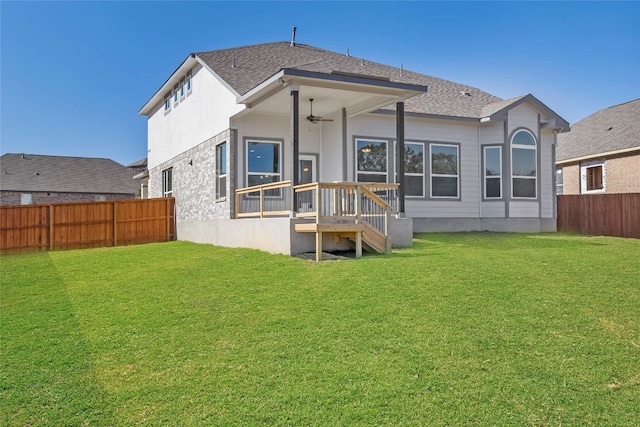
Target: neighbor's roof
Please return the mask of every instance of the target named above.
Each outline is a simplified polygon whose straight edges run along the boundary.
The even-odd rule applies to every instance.
[[[587,117],[573,125],[570,132],[558,135],[557,160],[559,162],[627,151],[640,149],[640,98],[629,102],[603,109]]]
[[[148,163],[148,161],[146,157],[144,158],[139,160],[128,165],[126,166],[129,168],[135,168],[146,167]]]
[[[137,172],[110,159],[55,156],[7,153],[0,157],[0,190],[7,191],[40,192],[59,192],[105,194],[135,194],[139,187],[140,183],[132,178]]]
[[[378,63],[363,59],[302,44],[297,44],[293,47],[287,42],[276,42],[204,52],[194,54],[200,59],[238,94],[243,95],[278,72],[282,69],[289,69],[330,74],[335,72],[386,78],[392,82],[423,85],[428,87],[427,93],[406,100],[405,112],[472,118],[480,118],[483,106],[502,100],[478,89],[446,80]]]

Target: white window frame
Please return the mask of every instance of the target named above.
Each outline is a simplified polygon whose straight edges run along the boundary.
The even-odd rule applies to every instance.
[[[426,148],[426,144],[423,142],[405,141],[405,150],[408,145],[418,145],[422,146],[422,152],[423,156],[422,161],[422,173],[406,172],[406,162],[405,165],[405,173],[404,171],[405,179],[405,198],[425,198],[425,180],[426,160],[425,156]],[[410,195],[406,193],[407,186],[406,183],[406,176],[416,176],[421,177],[421,184],[422,182],[421,190],[422,190],[420,195]]]
[[[33,204],[33,197],[31,193],[21,193],[21,205],[29,205]]]
[[[361,174],[365,176],[369,175],[372,176],[380,176],[384,175],[384,181],[374,181],[377,182],[383,182],[387,183],[389,178],[389,148],[390,142],[387,140],[376,139],[370,138],[356,138],[355,141],[355,177],[357,182],[370,182],[366,180],[360,180],[359,177]],[[358,148],[358,142],[362,142],[379,143],[384,144],[385,150],[384,167],[384,171],[363,171],[359,169]]]
[[[167,113],[171,110],[172,106],[172,96],[171,92],[170,92],[166,94],[164,98],[164,109],[165,113]]]
[[[538,192],[537,185],[538,166],[537,155],[537,149],[538,143],[533,133],[526,129],[519,129],[513,133],[510,143],[511,153],[511,196],[513,199],[532,200],[537,199]],[[531,150],[534,152],[535,176],[523,176],[514,174],[513,156],[514,150]],[[534,181],[534,196],[515,196],[514,191],[515,187],[514,182],[515,179],[526,179]],[[514,144],[515,137],[521,132],[525,132],[530,135],[535,145]]]
[[[163,197],[173,197],[173,166],[162,171],[162,189]]]
[[[217,145],[216,146],[216,199],[226,199],[227,195],[226,187],[227,177],[227,164],[228,148],[226,141]],[[222,148],[224,148],[224,161],[221,161],[221,157],[220,153]],[[223,171],[224,169],[224,173],[220,173]]]
[[[434,199],[460,199],[460,146],[456,144],[438,143],[430,143],[429,146],[429,176],[430,197]],[[444,174],[437,174],[433,173],[433,148],[438,146],[447,147],[454,147],[456,150],[456,175]],[[455,196],[433,196],[433,179],[438,177],[452,178],[455,177],[456,179],[456,183],[457,187]]]
[[[604,161],[601,160],[599,161],[584,163],[580,165],[580,177],[581,193],[584,194],[605,193],[606,189],[606,174],[605,165]],[[589,189],[588,175],[590,169],[594,169],[596,168],[601,168],[602,184],[602,188]]]
[[[502,199],[502,182],[503,173],[502,166],[502,146],[483,146],[483,172],[484,194],[484,198],[488,200],[497,200]],[[491,149],[497,149],[499,154],[498,153],[499,167],[499,175],[487,175],[487,150]],[[487,186],[488,180],[499,180],[499,190],[500,192],[498,197],[492,196],[493,197],[488,196],[488,191]]]
[[[278,178],[275,182],[282,181],[283,161],[283,144],[281,140],[274,140],[253,138],[251,139],[247,139],[245,145],[245,153],[246,177],[245,175],[247,187],[250,186],[249,181],[249,177],[253,175],[273,176]],[[249,169],[249,165],[250,143],[261,143],[277,145],[278,147],[278,166],[279,172],[276,173],[272,172],[251,172]]]
[[[183,77],[180,82],[179,87],[179,95],[180,101],[184,100],[185,96],[185,78]]]
[[[177,84],[174,86],[173,93],[173,107],[175,108],[179,103],[179,84]]]
[[[186,87],[186,91],[187,95],[191,94],[192,92],[193,86],[192,73],[191,71],[187,74],[186,79],[185,85]]]
[[[563,172],[564,172],[562,167],[557,167],[556,170],[556,195],[562,195],[564,191],[563,176]]]

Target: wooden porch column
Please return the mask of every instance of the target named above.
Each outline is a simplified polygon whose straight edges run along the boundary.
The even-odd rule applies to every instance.
[[[293,86],[291,90],[291,136],[293,144],[293,176],[291,180],[295,185],[299,184],[298,170],[299,168],[298,161],[299,163],[299,90],[297,86]]]
[[[299,86],[292,86],[290,90],[291,96],[291,137],[293,148],[292,156],[293,158],[293,175],[291,179],[294,187],[299,184]],[[291,210],[293,216],[295,216],[297,205],[297,195],[292,187],[292,195],[291,199],[292,203]]]
[[[404,118],[404,102],[396,102],[396,139],[397,143],[396,164],[397,183],[399,184],[398,193],[398,210],[399,216],[403,217],[405,212],[405,178],[404,161],[405,141]]]

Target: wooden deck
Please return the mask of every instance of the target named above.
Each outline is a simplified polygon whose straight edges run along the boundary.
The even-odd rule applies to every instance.
[[[337,242],[341,238],[347,238],[355,243],[356,257],[361,257],[363,247],[368,250],[384,253],[391,253],[391,243],[389,235],[391,213],[396,211],[395,206],[398,184],[349,182],[331,183],[312,183],[294,186],[288,181],[236,190],[236,218],[278,216],[288,215],[306,221],[295,224],[294,231],[302,233],[316,233],[316,260],[320,261],[322,256],[322,242],[324,234],[330,233]]]

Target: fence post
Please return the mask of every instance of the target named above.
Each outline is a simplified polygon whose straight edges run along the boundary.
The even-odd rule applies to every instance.
[[[50,204],[49,207],[49,250],[53,250],[53,246],[54,228],[53,218],[54,216],[53,211],[54,213],[54,208],[52,204]]]
[[[166,198],[165,206],[166,228],[166,237],[167,235],[166,242],[170,241],[171,233],[171,211],[170,207],[171,203],[169,198]]]
[[[117,209],[116,204],[118,203],[114,201],[113,204],[113,246],[117,246]]]

